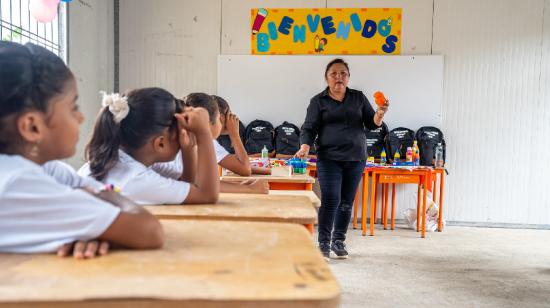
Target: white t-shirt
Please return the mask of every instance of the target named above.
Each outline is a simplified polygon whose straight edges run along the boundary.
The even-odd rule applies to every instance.
[[[186,199],[190,189],[190,184],[186,182],[176,180],[176,179],[164,176],[155,171],[152,167],[147,167],[133,158],[122,150],[119,150],[119,161],[109,172],[102,182],[106,184],[112,184],[121,188],[121,194],[139,204],[146,205],[171,204],[181,204]],[[81,176],[88,176],[92,173],[89,168],[89,163],[87,163],[79,169],[78,174]]]
[[[0,155],[0,252],[25,253],[44,253],[53,252],[63,245],[78,240],[87,241],[98,237],[112,224],[119,214],[120,209],[91,195],[85,191],[60,184],[51,176],[45,173],[40,166],[20,156]]]
[[[184,168],[182,158],[182,152],[180,151],[176,157],[174,161],[163,163],[159,163],[153,164],[152,169],[163,176],[168,178],[177,179],[181,177]],[[229,152],[221,145],[216,141],[218,140],[213,140],[213,144],[215,152],[216,158],[216,162],[219,164],[223,159],[229,155]]]
[[[99,190],[105,187],[106,185],[90,177],[85,177],[78,175],[76,171],[69,165],[61,161],[56,160],[54,161],[50,161],[41,166],[45,173],[53,177],[58,183],[69,186],[73,188],[89,188],[93,190]]]

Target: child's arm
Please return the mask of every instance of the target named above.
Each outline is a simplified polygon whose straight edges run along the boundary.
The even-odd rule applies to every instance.
[[[271,175],[271,168],[260,167],[256,167],[254,166],[252,167],[251,167],[253,175],[254,174],[267,175]]]
[[[226,156],[225,158],[220,161],[220,165],[224,168],[242,176],[250,176],[252,173],[249,158],[244,146],[240,138],[239,131],[239,120],[237,116],[233,113],[229,113],[226,118],[226,124],[230,139],[233,147],[235,151],[235,154]]]
[[[180,146],[182,153],[183,168],[183,172],[179,180],[184,181],[190,183],[195,183],[197,171],[197,154],[196,139],[194,134],[188,132],[184,129],[180,129],[179,136],[179,140]]]
[[[175,114],[178,121],[178,126],[180,129],[180,134],[183,129],[194,134],[197,145],[197,169],[195,175],[195,181],[191,183],[189,194],[183,203],[216,203],[219,196],[219,186],[218,167],[216,161],[209,124],[208,112],[202,108],[195,108],[187,107],[183,114]]]
[[[120,208],[121,212],[115,220],[103,234],[98,237],[99,241],[106,241],[126,247],[140,249],[153,249],[162,247],[164,240],[164,235],[162,226],[156,218],[142,207],[117,193],[110,191],[103,191],[95,196]]]
[[[248,181],[244,181],[239,183],[234,182],[230,182],[220,181],[220,191],[224,193],[238,193],[261,194],[268,194],[269,190],[269,186],[267,182],[258,180],[252,180]]]

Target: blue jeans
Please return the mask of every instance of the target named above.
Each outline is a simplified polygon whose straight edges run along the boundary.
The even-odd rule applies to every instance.
[[[345,161],[319,160],[317,163],[317,173],[321,191],[321,205],[318,215],[318,239],[319,243],[330,243],[331,241],[340,240],[345,241],[347,231],[351,216],[353,204],[358,184],[361,180],[363,171],[365,167],[365,161]]]

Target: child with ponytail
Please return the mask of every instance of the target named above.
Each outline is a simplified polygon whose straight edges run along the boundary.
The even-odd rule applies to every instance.
[[[86,149],[87,162],[79,171],[79,175],[92,177],[99,181],[120,187],[121,194],[140,204],[217,203],[219,191],[219,181],[208,118],[208,113],[205,109],[186,107],[168,91],[160,88],[144,88],[130,91],[126,94],[103,94],[103,107],[97,119],[91,140]],[[186,168],[175,178],[166,177],[154,170],[153,165],[174,160],[179,152],[183,153],[181,160],[191,159],[196,151],[196,162],[189,163],[197,168]]]

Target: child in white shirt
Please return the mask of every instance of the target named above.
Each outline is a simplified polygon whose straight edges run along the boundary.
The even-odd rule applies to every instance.
[[[194,203],[217,203],[219,191],[219,182],[211,134],[208,124],[208,112],[201,108],[184,108],[183,104],[167,91],[159,88],[144,88],[131,91],[125,95],[113,94],[104,94],[103,103],[104,108],[100,111],[91,140],[88,145],[86,151],[88,162],[77,172],[82,176],[90,176],[99,181],[116,185],[121,188],[121,194],[140,204],[146,205]],[[160,174],[152,166],[158,163],[173,161],[180,151],[184,154],[182,159],[198,158],[188,165],[195,168],[184,168],[179,176],[167,177]]]
[[[232,171],[236,168],[238,170],[241,163],[235,155],[231,155],[215,140],[220,134],[222,127],[220,120],[220,115],[217,104],[213,96],[203,93],[191,93],[185,99],[184,105],[197,108],[203,108],[208,111],[211,135],[212,133],[213,143],[216,154],[216,161],[219,165]],[[226,193],[244,193],[267,194],[269,190],[268,183],[264,181],[256,180],[251,180],[240,183],[220,181],[220,191]],[[153,165],[153,169],[162,174],[169,177],[173,177],[183,170],[182,155],[180,153],[174,162]],[[185,167],[192,168],[197,156],[196,152],[187,153]],[[244,161],[249,168],[248,155]],[[193,181],[193,178],[188,178],[189,181]],[[193,174],[193,172],[188,173]]]
[[[78,93],[74,76],[61,59],[46,49],[32,44],[21,45],[16,43],[0,41],[0,161],[0,241],[0,252],[21,253],[45,253],[58,251],[59,255],[68,255],[72,250],[76,258],[86,258],[107,253],[108,242],[130,248],[157,248],[163,245],[162,225],[149,212],[111,191],[100,191],[96,185],[77,178],[48,162],[69,157],[74,154],[83,117],[76,104]],[[92,186],[85,190],[72,187]]]

